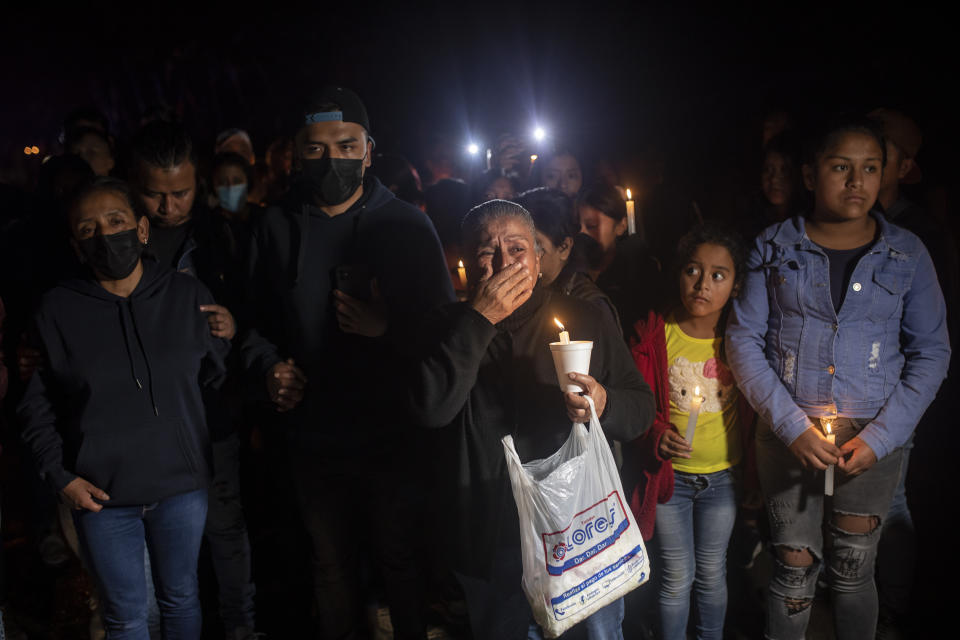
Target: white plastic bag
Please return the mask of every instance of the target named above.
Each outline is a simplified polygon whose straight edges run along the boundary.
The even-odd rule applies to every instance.
[[[641,534],[626,501],[615,462],[596,415],[592,399],[585,395],[591,405],[590,431],[581,424],[574,424],[567,440],[559,450],[548,458],[522,464],[509,434],[502,439],[511,483],[519,514],[523,568],[522,585],[536,620],[548,638],[555,637],[648,580],[650,571],[649,562]]]

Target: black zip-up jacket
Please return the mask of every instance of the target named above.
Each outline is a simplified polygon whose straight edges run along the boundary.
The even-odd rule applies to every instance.
[[[280,417],[300,443],[315,449],[329,460],[368,455],[372,446],[391,448],[389,442],[399,433],[398,423],[409,421],[402,413],[404,380],[401,368],[402,358],[411,351],[419,324],[426,313],[454,299],[452,284],[436,232],[424,213],[397,198],[374,177],[365,178],[363,196],[347,211],[331,218],[294,189],[281,205],[269,208],[254,226],[248,258],[247,304],[242,318],[245,334],[242,342],[243,358],[255,384],[264,390],[267,371],[275,364],[292,357],[309,380],[302,403]],[[376,279],[388,317],[388,332],[378,339],[341,332],[333,303],[337,266],[356,265]]]
[[[145,259],[143,277],[128,299],[113,295],[91,278],[66,280],[44,295],[35,317],[38,340],[45,357],[45,366],[32,377],[17,410],[23,426],[22,437],[32,451],[41,473],[58,492],[78,475],[111,495],[105,506],[145,504],[207,486],[209,475],[209,439],[200,387],[216,386],[222,381],[229,342],[211,336],[206,315],[197,307],[214,302],[210,292],[196,279],[160,266],[151,259]]]

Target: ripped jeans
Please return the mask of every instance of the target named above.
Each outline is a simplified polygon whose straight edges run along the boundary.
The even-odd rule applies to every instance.
[[[875,637],[878,606],[877,592],[873,578],[876,553],[883,522],[900,476],[902,449],[896,449],[859,476],[849,478],[836,468],[834,496],[825,503],[823,471],[805,469],[764,421],[759,420],[756,437],[758,470],[769,519],[773,546],[793,550],[808,550],[814,559],[810,566],[788,566],[777,556],[775,560],[775,572],[768,589],[766,637],[775,640],[803,639],[805,635],[821,565],[826,560],[826,574],[831,587],[835,632],[838,640],[871,639]],[[838,515],[874,516],[877,524],[869,533],[850,533],[835,525],[832,518]],[[855,436],[870,420],[839,418],[833,423],[838,446]],[[831,510],[824,518],[825,507]]]

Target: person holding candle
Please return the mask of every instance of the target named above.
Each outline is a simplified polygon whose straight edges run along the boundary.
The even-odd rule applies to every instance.
[[[743,280],[745,252],[737,232],[711,225],[694,228],[681,239],[676,254],[680,304],[663,318],[654,312],[635,324],[630,338],[632,355],[644,378],[651,381],[659,406],[652,429],[625,447],[625,489],[631,492],[631,505],[646,539],[656,536],[660,551],[661,583],[659,597],[661,636],[666,639],[685,639],[693,592],[699,616],[696,625],[697,638],[722,638],[727,600],[726,587],[726,555],[737,512],[736,480],[741,462],[750,457],[743,426],[752,422],[752,413],[741,399],[723,357],[723,330],[730,302]]]
[[[470,210],[463,222],[470,301],[441,307],[427,318],[421,331],[419,354],[412,372],[410,403],[416,423],[443,430],[437,434],[448,445],[445,455],[438,456],[436,485],[450,491],[433,502],[452,511],[434,519],[466,597],[474,638],[505,640],[542,637],[522,591],[519,523],[500,438],[510,433],[524,462],[553,454],[570,435],[570,421],[587,421],[589,405],[580,393],[561,392],[549,345],[561,336],[555,319],[561,321],[570,341],[593,340],[589,374],[570,374],[569,379],[594,399],[606,435],[623,441],[635,438],[651,424],[654,407],[649,388],[630,361],[628,350],[610,320],[594,306],[539,285],[541,255],[531,214],[515,203],[493,200]],[[591,640],[622,638],[623,600],[598,611],[584,622]],[[445,459],[453,466],[443,468]]]
[[[804,182],[814,198],[813,212],[770,226],[755,241],[743,290],[734,302],[727,334],[731,367],[741,390],[761,416],[756,437],[758,467],[776,552],[775,570],[768,593],[767,637],[804,638],[821,566],[831,585],[835,632],[839,640],[875,638],[878,605],[873,570],[881,526],[900,475],[902,449],[946,374],[950,354],[944,301],[928,251],[914,234],[888,223],[875,209],[886,159],[884,138],[873,122],[855,117],[832,122],[810,141],[803,167]],[[825,501],[823,472],[831,464],[837,469],[833,500]],[[837,444],[831,444],[819,427],[819,418],[836,415],[832,428]]]
[[[608,315],[615,325],[621,331],[619,315],[612,301],[593,281],[587,273],[588,262],[586,245],[598,246],[592,238],[579,232],[572,200],[559,190],[539,187],[523,192],[516,201],[532,215],[536,229],[536,239],[541,249],[541,285],[551,288],[560,293],[585,300],[595,305]]]
[[[628,236],[627,206],[623,196],[617,188],[606,183],[598,182],[586,190],[578,202],[578,213],[582,232],[595,240],[599,245],[599,254],[597,262],[590,265],[590,275],[598,287],[613,301],[624,327],[631,327],[662,299],[660,285],[660,268],[638,235]]]

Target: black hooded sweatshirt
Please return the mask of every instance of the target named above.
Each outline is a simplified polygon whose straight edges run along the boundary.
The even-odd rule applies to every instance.
[[[35,317],[39,345],[45,356],[45,366],[32,377],[17,411],[24,426],[22,436],[32,451],[41,473],[58,492],[79,475],[110,495],[105,507],[146,504],[207,486],[209,479],[209,441],[200,387],[219,385],[225,372],[224,359],[230,348],[228,341],[211,337],[206,315],[197,307],[215,302],[207,288],[195,278],[175,272],[145,258],[143,276],[128,299],[111,294],[92,278],[67,279],[44,295]]]
[[[307,446],[329,460],[368,456],[374,446],[390,451],[402,432],[398,423],[410,422],[402,410],[405,387],[401,364],[416,341],[419,323],[428,312],[454,300],[453,287],[436,232],[425,213],[398,199],[373,176],[364,179],[364,195],[346,212],[330,217],[295,189],[280,206],[271,207],[253,228],[248,267],[247,303],[244,317],[243,358],[257,385],[263,390],[266,373],[275,364],[291,357],[308,378],[304,399],[294,410],[279,415],[298,445]],[[376,279],[388,317],[388,332],[378,339],[341,332],[333,303],[337,267],[346,265]]]

